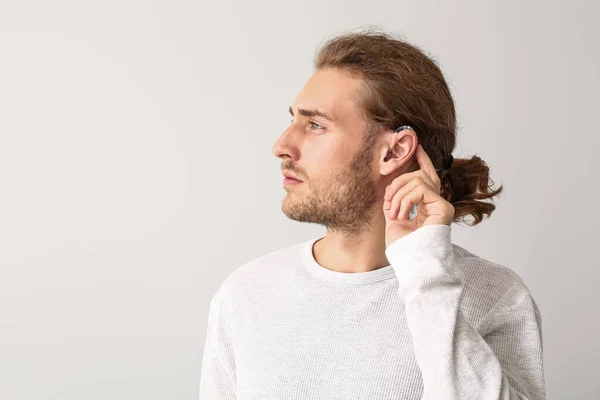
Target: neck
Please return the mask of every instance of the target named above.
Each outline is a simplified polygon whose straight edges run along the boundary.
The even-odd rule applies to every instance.
[[[382,211],[381,213],[376,213],[375,220],[370,223],[368,227],[358,232],[350,233],[334,230],[327,229],[325,237],[317,241],[313,247],[313,253],[316,260],[321,266],[334,271],[350,273],[371,271],[390,265],[385,254],[385,218]]]

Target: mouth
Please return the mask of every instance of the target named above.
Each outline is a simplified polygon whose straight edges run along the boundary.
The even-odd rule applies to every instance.
[[[297,185],[303,182],[294,178],[289,177],[285,177],[283,180],[283,185]]]
[[[284,177],[284,184],[293,184],[302,183],[302,181],[296,177],[296,175],[293,171],[289,170],[282,170],[282,173]]]

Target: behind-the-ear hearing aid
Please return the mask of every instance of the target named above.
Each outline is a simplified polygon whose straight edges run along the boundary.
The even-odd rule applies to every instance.
[[[411,207],[408,218],[409,220],[413,220],[417,216],[418,210],[418,205],[414,203]],[[397,133],[402,131],[406,129],[409,129],[416,133],[413,128],[408,125],[404,125],[397,128],[394,133],[394,140],[395,138]],[[388,151],[383,161],[387,161],[391,158],[392,150],[394,146],[393,144],[392,146]]]
[[[404,125],[397,128],[394,133],[394,140],[395,138],[397,133],[402,131],[406,129],[409,129],[414,131],[414,129],[408,125]],[[389,160],[391,157],[392,151],[394,146],[392,145],[388,151],[388,152],[384,158],[384,161],[389,161]]]

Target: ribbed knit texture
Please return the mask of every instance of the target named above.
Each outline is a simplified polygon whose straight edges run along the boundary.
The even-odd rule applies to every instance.
[[[392,243],[385,251],[391,265],[369,272],[345,273],[327,269],[316,263],[311,247],[319,237],[278,250],[242,265],[227,277],[211,300],[200,380],[200,400],[267,400],[300,399],[325,400],[458,399],[462,400],[523,399],[546,399],[543,366],[541,316],[536,303],[521,278],[511,269],[483,259],[451,242],[451,227],[446,225],[424,226]]]

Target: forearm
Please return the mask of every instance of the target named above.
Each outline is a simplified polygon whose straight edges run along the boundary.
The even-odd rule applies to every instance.
[[[424,399],[504,399],[545,399],[541,349],[541,328],[537,325],[533,308],[534,302],[524,296],[514,310],[508,310],[500,331],[490,335],[490,344],[466,320],[460,308],[460,301],[463,290],[461,278],[455,267],[450,236],[450,226],[444,227],[430,227],[416,235],[400,239],[397,243],[392,243],[386,252],[399,278],[401,295],[405,299],[407,322],[412,333],[415,356],[421,370],[424,387]],[[501,358],[489,345],[502,349]],[[510,312],[523,315],[519,318],[511,317]]]

